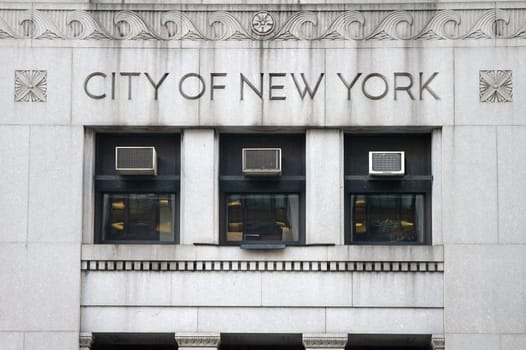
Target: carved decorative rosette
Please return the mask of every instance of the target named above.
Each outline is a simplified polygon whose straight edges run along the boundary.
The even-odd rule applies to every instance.
[[[480,101],[483,102],[512,102],[512,70],[481,70],[479,73],[479,79]]]
[[[253,32],[259,35],[266,35],[270,34],[273,30],[275,26],[275,20],[269,12],[265,11],[260,11],[255,14],[252,19],[252,24],[251,22]]]
[[[47,98],[47,71],[39,70],[15,70],[15,102],[46,102]]]
[[[318,41],[353,40],[423,40],[526,39],[526,8],[506,9],[427,10],[367,11],[294,11],[286,10],[260,11],[256,10],[244,10],[212,11],[207,10],[161,11],[149,11],[115,10],[111,11],[63,10],[0,10],[0,40],[18,39],[59,40],[152,40],[159,41],[182,40],[248,40],[255,41],[290,40]]]

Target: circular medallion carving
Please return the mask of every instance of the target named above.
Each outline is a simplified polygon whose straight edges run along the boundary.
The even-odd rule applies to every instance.
[[[272,32],[273,28],[274,30],[275,23],[274,19],[269,12],[264,11],[260,11],[255,14],[252,19],[252,30],[257,34],[262,35],[266,35]]]

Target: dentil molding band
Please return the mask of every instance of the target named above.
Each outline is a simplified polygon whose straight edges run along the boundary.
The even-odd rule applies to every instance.
[[[471,10],[348,11],[136,11],[32,10],[0,10],[0,39],[103,40],[156,40],[161,41],[182,40],[203,41],[236,40],[266,41],[277,40],[351,40],[358,41],[381,40],[453,40],[476,39],[526,39],[526,9],[483,9]]]
[[[81,271],[172,271],[207,272],[213,271],[244,272],[441,272],[445,271],[443,262],[430,261],[422,262],[385,261],[379,262],[351,261],[194,261],[160,261],[138,260],[81,260]]]

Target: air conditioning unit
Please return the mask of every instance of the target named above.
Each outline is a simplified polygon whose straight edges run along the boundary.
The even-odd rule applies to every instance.
[[[118,174],[123,175],[157,175],[157,159],[155,147],[133,147],[128,146],[124,147],[115,147],[115,168]]]
[[[405,174],[405,152],[401,151],[370,151],[369,154],[369,175],[374,176],[401,176]]]
[[[242,171],[244,175],[251,176],[277,176],[281,175],[281,148],[242,148]]]

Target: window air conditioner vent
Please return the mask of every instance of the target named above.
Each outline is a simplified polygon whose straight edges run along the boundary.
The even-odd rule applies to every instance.
[[[157,159],[155,147],[115,147],[115,168],[118,174],[123,175],[157,175]]]
[[[401,176],[405,174],[405,152],[401,151],[384,151],[380,152],[369,152],[369,175],[374,176]]]
[[[242,148],[242,170],[244,175],[251,176],[277,176],[281,175],[281,148]]]

